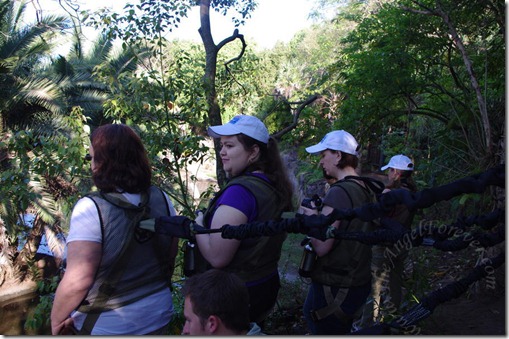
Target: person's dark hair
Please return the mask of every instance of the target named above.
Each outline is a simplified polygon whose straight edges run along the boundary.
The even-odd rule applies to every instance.
[[[331,151],[334,152],[340,152],[341,154],[341,158],[337,165],[338,169],[343,169],[347,167],[351,167],[355,169],[356,169],[359,163],[359,159],[357,156],[347,153],[339,151]]]
[[[404,187],[408,188],[410,191],[415,192],[417,191],[417,186],[414,181],[412,175],[413,171],[400,170],[400,175],[399,179],[394,181],[394,182],[387,186],[387,188],[392,189],[398,189]]]
[[[241,332],[249,330],[250,323],[249,316],[249,296],[248,289],[240,278],[236,274],[217,269],[211,269],[200,274],[194,275],[187,279],[184,284],[182,290],[184,298],[189,297],[192,304],[193,311],[200,319],[203,327],[209,316],[214,315],[220,318],[224,325],[232,331]]]
[[[283,210],[288,211],[294,210],[292,201],[293,193],[293,187],[289,179],[288,173],[280,154],[278,145],[276,140],[272,137],[269,138],[268,144],[266,144],[243,134],[236,135],[246,150],[250,150],[256,143],[260,150],[260,155],[257,161],[251,164],[246,168],[246,172],[252,172],[258,170],[262,171],[273,183],[277,190],[280,194],[282,199],[282,204]]]
[[[133,129],[126,125],[122,124],[108,124],[99,127],[93,131],[90,138],[92,146],[94,150],[94,157],[95,169],[92,175],[93,180],[98,189],[106,193],[115,191],[119,189],[126,192],[133,193],[138,193],[148,190],[151,184],[151,169],[145,149],[140,138]]]

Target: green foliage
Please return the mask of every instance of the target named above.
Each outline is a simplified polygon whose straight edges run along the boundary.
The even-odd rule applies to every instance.
[[[55,83],[40,73],[42,63],[46,58],[61,29],[65,28],[68,22],[62,17],[42,17],[40,23],[24,24],[23,19],[26,2],[3,0],[0,4],[0,76],[2,80],[0,84],[0,115],[2,119],[0,126],[0,133],[9,128],[22,129],[28,127],[36,127],[49,116],[62,113],[63,102],[57,87]]]
[[[216,90],[221,108],[221,115],[222,121],[228,121],[234,116],[238,114],[256,115],[263,119],[263,114],[258,106],[260,101],[266,94],[266,89],[261,79],[264,65],[260,59],[249,46],[248,46],[241,59],[234,62],[228,62],[238,56],[241,51],[241,41],[237,40],[235,42],[225,45],[220,51],[218,58],[218,71],[216,77]]]
[[[225,16],[231,10],[235,11],[236,13],[240,14],[240,18],[235,14],[232,18],[236,28],[244,23],[246,19],[250,18],[252,12],[257,6],[257,2],[254,0],[211,0],[210,5],[215,11],[220,12]],[[196,4],[201,4],[204,0],[192,2]]]
[[[205,114],[202,101],[199,96],[199,86],[194,86],[189,76],[193,72],[184,61],[189,61],[189,57],[186,53],[177,51],[172,59],[165,59],[167,67],[159,71],[154,70],[147,73],[143,73],[136,77],[125,79],[125,83],[113,93],[114,99],[106,104],[106,114],[112,119],[125,122],[137,128],[140,133],[154,166],[154,177],[157,182],[167,188],[172,199],[183,213],[189,216],[193,215],[195,202],[188,192],[191,183],[196,181],[196,173],[189,173],[188,166],[193,163],[202,163],[208,155],[208,148],[203,142],[204,138],[197,133]],[[131,96],[132,92],[137,93],[136,97]]]
[[[87,132],[84,126],[84,120],[80,111],[75,111],[68,117],[62,118],[62,125],[66,125],[68,129],[59,131],[47,135],[37,134],[30,130],[19,131],[0,143],[0,149],[8,149],[13,156],[11,161],[6,165],[0,176],[0,196],[4,197],[0,203],[0,214],[5,222],[8,231],[17,234],[23,224],[21,216],[30,209],[34,210],[50,225],[60,221],[61,212],[68,213],[77,198],[78,191],[71,186],[62,186],[58,192],[53,190],[49,183],[54,182],[55,178],[61,178],[69,183],[78,185],[85,172],[84,158],[87,141]]]
[[[412,150],[416,157],[427,154],[427,158],[438,159],[441,167],[454,168],[457,173],[439,171],[428,167],[441,182],[465,175],[487,164],[493,164],[493,158],[487,161],[479,110],[475,93],[471,89],[471,81],[464,61],[465,55],[455,48],[450,38],[451,29],[440,16],[418,14],[417,10],[443,11],[449,15],[451,22],[463,41],[468,41],[467,55],[476,66],[479,82],[492,84],[494,91],[486,92],[488,102],[496,102],[500,97],[498,77],[485,70],[503,69],[498,52],[505,50],[497,33],[499,9],[478,1],[461,3],[459,7],[457,2],[441,2],[440,7],[434,2],[421,1],[417,2],[396,1],[382,6],[368,16],[360,16],[358,25],[344,41],[348,48],[342,50],[335,66],[331,71],[339,74],[344,81],[342,90],[349,98],[340,104],[342,113],[339,123],[344,128],[359,135],[362,140],[383,138],[386,143],[387,134],[394,130],[402,131],[406,137],[398,152],[396,142],[387,150],[383,149],[384,153],[400,153],[405,149]],[[500,119],[495,107],[491,127]],[[481,53],[488,45],[494,49],[493,53]],[[478,40],[480,36],[491,37],[485,41]],[[408,144],[408,140],[417,139],[417,143]],[[473,22],[483,22],[478,26],[472,25]],[[488,21],[480,17],[484,15],[489,16]]]
[[[125,49],[132,45],[142,45],[154,39],[159,39],[158,44],[164,41],[160,39],[163,33],[177,28],[181,18],[186,17],[190,6],[190,2],[183,0],[174,0],[170,1],[158,0],[151,0],[149,1],[141,1],[139,5],[135,5],[128,3],[124,6],[124,13],[120,14],[113,12],[109,9],[105,8],[91,15],[87,12],[83,12],[84,20],[88,21],[89,25],[101,28],[103,33],[107,34],[111,40],[120,39],[123,43]]]
[[[60,55],[44,70],[47,78],[52,78],[65,98],[66,111],[70,111],[75,107],[80,107],[87,118],[87,123],[92,126],[97,126],[107,121],[103,114],[103,102],[109,98],[109,89],[96,73],[97,69],[108,68],[110,77],[115,78],[126,72],[133,72],[136,68],[136,59],[131,51],[118,51],[114,48],[113,41],[101,34],[93,43],[88,52],[84,50],[81,35],[76,32],[73,36],[73,48],[65,57]]]
[[[33,313],[28,315],[27,319],[23,327],[27,330],[31,329],[35,330],[43,328],[47,328],[51,326],[50,318],[51,310],[53,302],[54,294],[60,281],[60,276],[55,276],[50,279],[43,280],[37,282],[37,292],[39,296],[39,302],[35,309]]]
[[[281,277],[281,288],[278,294],[278,299],[275,307],[264,323],[264,333],[271,334],[293,334],[297,323],[302,322],[301,309],[306,297],[309,284],[309,280],[298,275],[298,269],[303,252],[303,248],[300,244],[304,236],[300,234],[289,234],[283,245],[281,256],[279,263],[279,269]]]
[[[183,280],[172,283],[172,300],[174,308],[174,313],[167,332],[168,335],[180,335],[184,326],[185,320],[183,311],[184,305],[184,299],[183,295],[181,291]]]

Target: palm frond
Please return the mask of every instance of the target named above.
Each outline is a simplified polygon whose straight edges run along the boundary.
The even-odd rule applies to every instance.
[[[39,180],[30,180],[29,185],[33,191],[39,195],[39,198],[33,200],[32,203],[35,213],[45,224],[52,224],[56,222],[56,217],[58,210],[57,205],[50,193],[46,191],[44,179]]]
[[[139,57],[130,51],[124,52],[116,52],[110,57],[108,61],[109,67],[113,77],[118,78],[123,72],[131,73],[135,71],[138,67]]]
[[[96,65],[102,63],[108,59],[112,52],[113,48],[113,44],[112,40],[102,33],[93,44],[92,47],[86,57],[89,64],[94,64]]]
[[[50,79],[37,77],[29,79],[23,83],[23,87],[19,90],[18,94],[14,98],[14,100],[20,102],[25,102],[30,104],[39,106],[50,112],[61,113],[65,111],[66,104],[58,85]]]
[[[57,230],[53,228],[46,226],[45,229],[45,235],[48,247],[55,257],[59,258],[63,258],[64,254],[65,244],[59,236],[61,234],[62,234],[61,230]]]

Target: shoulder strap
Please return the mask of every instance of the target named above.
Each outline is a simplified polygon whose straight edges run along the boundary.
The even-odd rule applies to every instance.
[[[382,193],[385,187],[385,185],[380,181],[369,177],[357,176],[346,176],[343,180],[347,181],[354,180],[359,180],[364,182],[369,189],[377,195]]]
[[[249,189],[246,185],[242,185],[246,180],[258,185],[261,183],[266,186],[272,190],[275,190],[275,188],[271,183],[264,179],[252,174],[247,173],[234,178],[229,182],[228,183],[229,185],[234,184],[239,184]]]
[[[87,195],[92,197],[96,196],[100,197],[114,205],[121,208],[131,210],[140,210],[148,205],[149,201],[149,193],[145,192],[141,192],[141,200],[139,206],[134,205],[125,198],[122,193],[116,192],[102,193],[104,192],[94,192]]]
[[[277,201],[273,201],[270,206],[274,205],[276,210],[274,213],[278,213],[278,219],[282,214],[280,203],[282,198],[280,193],[272,183],[258,176],[248,173],[237,178],[243,178],[237,181],[232,181],[232,184],[236,184],[241,186],[245,188],[252,193],[255,198],[257,203],[258,213],[262,213],[262,211],[267,209],[267,206],[264,206],[264,203],[259,200],[263,199],[273,194],[277,197]]]
[[[91,195],[87,195],[87,196],[94,204],[95,205],[98,212],[99,219],[100,225],[101,235],[101,239],[104,239],[104,227],[102,214],[98,204],[96,200],[93,199]]]
[[[344,191],[348,198],[350,203],[350,208],[353,208],[353,201],[352,197],[346,188],[341,185],[336,185],[334,186],[340,188]],[[342,221],[342,226],[341,226],[344,231],[347,231],[350,224],[350,221]],[[340,242],[341,241],[334,241],[334,247],[336,247]]]
[[[350,208],[354,207],[353,206],[353,201],[351,196],[347,189],[341,185],[333,185],[336,187],[340,188],[344,191],[348,198],[350,203]]]

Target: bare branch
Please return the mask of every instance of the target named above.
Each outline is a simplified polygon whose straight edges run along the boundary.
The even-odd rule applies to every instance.
[[[293,120],[292,123],[285,127],[281,130],[271,135],[275,138],[275,139],[279,141],[283,135],[284,135],[297,127],[299,119],[299,117],[301,113],[307,106],[311,104],[316,100],[322,97],[318,95],[313,95],[304,101],[298,102],[289,102],[287,103],[291,105],[294,104],[299,104],[299,105],[296,110],[292,109]]]
[[[225,45],[230,42],[232,42],[236,39],[237,39],[241,40],[242,44],[242,48],[238,56],[229,60],[224,64],[225,68],[227,74],[230,75],[234,82],[238,84],[244,91],[246,94],[247,92],[243,85],[239,82],[231,71],[228,65],[233,62],[236,61],[240,60],[245,52],[247,45],[242,34],[238,34],[238,29],[235,29],[233,34],[230,38],[225,39],[218,45],[218,49],[222,48]]]
[[[239,56],[226,63],[228,63],[232,61],[240,59],[244,53],[247,46],[243,34],[239,34],[239,30],[235,29],[232,35],[224,39],[217,45],[217,49],[219,50],[227,44],[235,40],[236,39],[240,39],[243,47]]]

